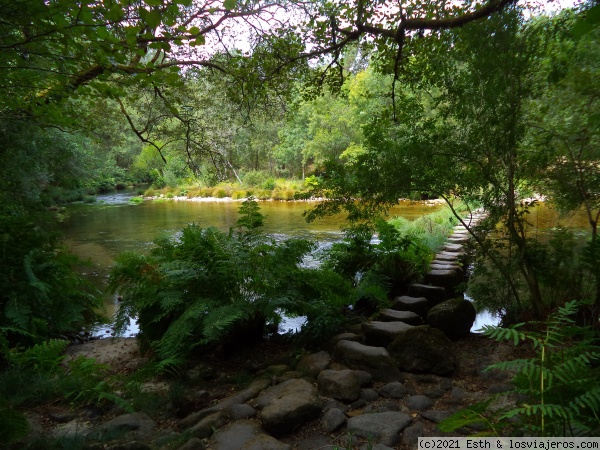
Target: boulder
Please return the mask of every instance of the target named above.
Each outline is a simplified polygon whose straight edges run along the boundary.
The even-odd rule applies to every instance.
[[[362,323],[362,329],[366,345],[386,347],[389,344],[397,337],[413,326],[398,321],[392,322],[370,321]]]
[[[386,445],[392,447],[396,446],[400,439],[399,433],[412,422],[410,416],[401,412],[381,412],[361,415],[350,418],[347,424],[347,432],[363,438],[372,439],[373,443]]]
[[[434,403],[431,399],[424,395],[412,395],[414,396],[409,396],[405,398],[404,402],[407,407],[411,410],[415,410],[422,411],[429,409]]]
[[[366,372],[358,370],[324,370],[319,375],[317,380],[318,384],[319,393],[326,397],[331,397],[337,400],[352,402],[358,399],[360,395],[362,386],[371,382],[372,376]]]
[[[401,335],[392,342],[387,348],[391,356],[396,362],[399,369],[404,371],[432,373],[440,375],[447,375],[452,373],[456,366],[452,344],[443,332],[435,328],[425,325],[414,327]]]
[[[468,335],[476,317],[476,311],[472,303],[466,300],[459,298],[455,298],[443,302],[433,307],[429,312],[427,318],[427,324],[433,327],[442,330],[450,339],[458,339]]]
[[[408,389],[401,383],[396,381],[397,382],[391,382],[381,387],[378,391],[379,395],[386,398],[400,399],[405,397],[408,393]]]
[[[321,420],[321,428],[328,433],[330,433],[334,431],[346,422],[346,417],[343,411],[336,408],[326,411]]]
[[[400,296],[393,299],[392,309],[400,311],[404,311],[413,312],[419,315],[421,318],[426,319],[428,310],[428,305],[427,298],[423,297]]]
[[[302,379],[291,379],[267,389],[260,394],[256,401],[257,408],[261,410],[260,419],[263,426],[268,432],[276,436],[289,433],[302,424],[319,416],[322,409],[322,404],[315,386]]]
[[[326,369],[331,362],[331,358],[329,353],[322,351],[314,354],[306,355],[302,356],[297,366],[297,371],[298,371],[310,377],[315,378],[318,376],[321,371]]]
[[[446,290],[442,287],[438,286],[433,286],[422,284],[415,284],[410,284],[408,291],[408,295],[414,297],[426,297],[428,304],[428,309],[446,300],[447,296]]]
[[[410,325],[419,325],[423,324],[423,320],[420,315],[414,312],[410,311],[400,311],[392,309],[384,309],[379,312],[378,320],[383,322],[390,321],[398,321],[403,322]]]
[[[341,340],[336,346],[333,355],[333,359],[352,369],[359,370],[363,370],[371,374],[375,380],[384,381],[397,381],[400,377],[400,372],[397,367],[395,362],[385,348],[381,347],[377,347],[367,346],[357,342]]]
[[[210,448],[214,450],[290,450],[291,446],[283,443],[272,437],[264,433],[258,424],[249,420],[241,420],[228,425],[216,432],[211,442]]]

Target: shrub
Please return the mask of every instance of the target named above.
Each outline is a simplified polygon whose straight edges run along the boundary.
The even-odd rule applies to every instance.
[[[600,374],[598,370],[600,352],[595,335],[590,328],[577,326],[574,319],[579,307],[578,302],[571,301],[549,316],[545,323],[531,322],[527,325],[530,331],[522,331],[524,323],[508,328],[484,326],[484,334],[498,341],[510,341],[517,345],[522,342],[529,342],[537,352],[535,357],[501,362],[491,366],[486,370],[504,370],[516,374],[513,379],[515,388],[501,396],[518,394],[519,402],[513,407],[490,407],[497,398],[492,397],[486,401],[472,406],[455,414],[439,425],[442,431],[450,431],[476,423],[487,428],[490,434],[497,434],[504,429],[510,430],[510,435],[541,436],[597,436],[600,431]],[[541,331],[531,331],[541,327]]]
[[[249,342],[262,337],[266,323],[279,321],[280,314],[303,315],[310,310],[311,301],[326,301],[328,293],[339,289],[339,277],[330,276],[335,282],[321,281],[322,289],[316,289],[314,270],[299,266],[303,257],[314,247],[309,241],[294,239],[278,242],[261,233],[262,217],[257,204],[252,198],[242,204],[237,229],[224,233],[215,228],[202,228],[196,225],[190,225],[184,228],[180,237],[176,239],[164,235],[156,239],[156,248],[147,256],[130,253],[120,255],[111,275],[111,287],[123,294],[124,299],[118,312],[117,327],[122,328],[130,318],[137,318],[141,331],[139,335],[142,345],[153,348],[163,367],[181,363],[191,352],[205,344],[217,342]]]
[[[267,179],[271,176],[268,172],[259,170],[252,170],[245,173],[242,178],[245,186],[250,187],[255,187],[260,186],[265,182],[263,181]]]
[[[264,180],[260,186],[262,189],[269,190],[274,190],[276,187],[276,182],[274,178],[275,177],[269,177],[265,180]]]

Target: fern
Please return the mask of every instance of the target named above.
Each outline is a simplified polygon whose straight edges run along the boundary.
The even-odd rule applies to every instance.
[[[4,444],[10,444],[26,436],[29,430],[29,424],[24,414],[18,411],[6,408],[0,407],[0,441]]]
[[[588,328],[575,326],[573,317],[578,309],[578,303],[573,301],[567,303],[549,316],[542,331],[522,331],[518,330],[523,324],[507,329],[492,327],[485,327],[484,334],[498,341],[511,341],[516,344],[526,341],[532,343],[538,354],[535,358],[499,362],[487,369],[507,370],[516,373],[514,379],[515,389],[511,392],[525,398],[523,403],[505,411],[498,411],[494,419],[496,423],[501,424],[517,419],[527,435],[578,435],[582,434],[595,435],[600,432],[600,374],[596,365],[600,357],[600,352]]]

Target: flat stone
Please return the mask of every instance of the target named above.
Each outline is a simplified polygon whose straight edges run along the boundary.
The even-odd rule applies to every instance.
[[[428,420],[437,424],[438,424],[444,420],[452,415],[452,412],[448,411],[427,410],[427,411],[422,411],[421,416]]]
[[[430,269],[425,275],[425,283],[427,283],[435,286],[439,286],[444,288],[448,291],[453,290],[462,280],[461,275],[456,271],[452,269]]]
[[[401,412],[383,412],[381,413],[363,414],[363,415],[352,417],[348,420],[347,428],[347,432],[365,438],[372,439],[374,443],[382,444],[393,447],[397,445],[400,439],[399,433],[411,423],[412,421],[409,415]]]
[[[246,420],[242,420],[230,424],[218,431],[213,437],[210,448],[214,450],[291,450],[291,446],[283,443],[263,432],[258,424],[252,421]]]
[[[455,272],[462,277],[464,274],[464,269],[457,263],[445,261],[434,260],[430,265],[430,270],[451,270]]]
[[[363,370],[371,374],[375,380],[384,381],[394,381],[400,379],[401,374],[395,362],[385,348],[368,346],[357,342],[341,340],[336,346],[333,357],[337,361],[352,369],[359,370]]]
[[[428,307],[430,308],[446,300],[447,296],[446,291],[443,287],[426,285],[424,284],[410,284],[408,291],[408,295],[414,297],[425,297],[428,302]]]
[[[418,442],[418,438],[424,436],[424,427],[422,423],[417,423],[410,426],[405,429],[402,436],[402,443],[406,446],[412,448],[416,448]]]
[[[465,235],[454,234],[447,239],[448,244],[454,244],[463,245],[469,242],[469,236]]]
[[[410,410],[416,410],[421,411],[429,409],[433,405],[434,401],[424,395],[412,395],[414,396],[409,396],[405,398],[404,403]]]
[[[155,422],[146,413],[131,413],[118,416],[96,428],[93,433],[102,435],[107,434],[116,434],[128,432],[133,432],[146,435],[151,432],[156,426]]]
[[[234,421],[245,419],[253,418],[256,414],[256,410],[252,406],[245,404],[236,404],[231,406],[228,410],[228,414],[230,418]]]
[[[322,351],[314,354],[306,355],[302,356],[297,366],[297,371],[298,371],[309,376],[309,377],[316,378],[321,371],[326,369],[331,362],[331,356],[326,351]]]
[[[417,313],[410,311],[400,311],[386,308],[381,310],[378,317],[378,321],[398,321],[403,322],[410,325],[419,325],[423,324],[423,319]]]
[[[392,309],[396,310],[401,311],[413,312],[418,315],[422,318],[426,318],[428,309],[428,305],[427,298],[423,297],[400,296],[393,299]]]
[[[446,243],[442,248],[443,251],[448,252],[464,252],[464,246],[460,244]]]
[[[371,382],[372,376],[366,372],[358,370],[324,370],[319,375],[317,380],[318,384],[319,393],[326,397],[331,397],[337,400],[352,402],[358,399],[360,395],[362,386]]]
[[[329,433],[334,431],[341,426],[346,422],[346,417],[343,411],[339,409],[334,408],[326,411],[321,420],[321,428],[325,431]]]
[[[218,411],[207,416],[202,419],[192,427],[188,429],[188,432],[194,437],[202,439],[210,437],[213,433],[215,429],[222,427],[227,421],[227,414],[223,411]]]
[[[463,261],[465,257],[465,253],[463,252],[451,252],[441,251],[436,254],[435,257],[436,260],[451,261],[456,262]]]
[[[369,321],[362,324],[362,329],[366,344],[368,345],[385,347],[401,334],[413,327],[403,322],[396,321],[392,322]]]
[[[408,394],[408,390],[402,383],[398,382],[390,382],[379,389],[378,392],[382,397],[389,398],[399,399],[403,398]]]
[[[231,405],[244,403],[258,395],[262,391],[271,385],[271,378],[260,378],[253,381],[247,388],[240,392],[219,402],[219,403],[213,406],[191,414],[186,417],[179,422],[179,426],[184,429],[193,426],[205,417],[216,412],[228,409]]]
[[[198,438],[192,438],[185,442],[186,443],[179,447],[178,446],[178,450],[202,450],[206,448],[206,445],[205,445],[203,440]]]
[[[292,431],[303,423],[319,416],[322,409],[322,404],[315,386],[302,379],[292,379],[267,389],[261,393],[256,402],[257,406],[261,410],[260,419],[265,430],[274,435],[281,435]]]
[[[335,348],[338,342],[342,340],[356,342],[362,342],[362,337],[358,334],[350,332],[345,332],[347,333],[342,333],[337,335],[330,339],[328,343],[327,348],[333,351]]]

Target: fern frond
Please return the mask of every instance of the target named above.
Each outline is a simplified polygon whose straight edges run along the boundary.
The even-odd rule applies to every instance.
[[[484,325],[482,328],[484,335],[489,337],[499,342],[504,341],[512,340],[515,346],[519,344],[520,341],[526,339],[526,334],[517,330],[517,328],[524,325],[524,323],[521,323],[509,328],[504,328],[488,325]]]
[[[6,408],[0,407],[0,442],[6,444],[10,444],[26,436],[29,430],[29,423],[25,415],[21,412]]]

